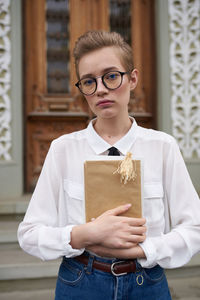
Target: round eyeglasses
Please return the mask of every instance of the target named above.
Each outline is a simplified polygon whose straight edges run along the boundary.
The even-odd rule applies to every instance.
[[[90,77],[84,78],[78,81],[75,85],[77,87],[78,87],[81,93],[88,96],[93,94],[96,92],[97,88],[97,78],[101,78],[102,81],[105,87],[110,90],[114,90],[120,87],[122,83],[124,75],[129,73],[130,72],[111,71],[110,71],[101,76],[95,77]]]

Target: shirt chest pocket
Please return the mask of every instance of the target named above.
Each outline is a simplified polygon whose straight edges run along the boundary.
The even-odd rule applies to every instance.
[[[68,223],[71,224],[81,224],[85,222],[85,210],[84,191],[84,185],[79,183],[66,179],[64,181],[64,190],[66,202],[67,210],[67,215]]]
[[[162,183],[157,182],[159,183],[145,183],[144,186],[144,199],[143,210],[143,214],[147,221],[147,226],[149,227],[153,227],[160,226],[163,224],[164,220],[164,205],[163,201],[164,193]]]

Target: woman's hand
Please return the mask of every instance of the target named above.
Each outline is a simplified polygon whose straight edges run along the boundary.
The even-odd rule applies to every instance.
[[[104,247],[100,245],[96,245],[86,248],[86,250],[91,251],[96,254],[100,256],[107,257],[109,258],[114,257],[122,259],[131,259],[140,258],[144,258],[146,257],[144,252],[142,248],[138,245],[134,245],[131,247],[127,249],[113,249]]]
[[[90,225],[90,235],[92,240],[92,244],[96,244],[101,245],[105,247],[112,248],[127,248],[132,247],[133,244],[137,244],[144,241],[145,237],[146,227],[142,226],[145,224],[145,219],[141,218],[131,218],[120,216],[122,214],[130,208],[130,205],[126,205],[124,206],[120,206],[114,209],[107,211],[94,220]]]
[[[145,222],[145,218],[132,218],[121,216],[120,215],[124,213],[129,209],[131,205],[127,204],[107,211],[101,215],[93,221],[85,224],[76,226],[72,229],[71,240],[71,244],[73,248],[87,248],[91,246],[98,245],[106,248],[117,249],[127,249],[131,248],[136,244],[143,242],[145,238],[146,227],[144,226]]]

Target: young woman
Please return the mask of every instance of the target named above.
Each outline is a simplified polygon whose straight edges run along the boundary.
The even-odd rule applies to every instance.
[[[58,276],[55,300],[76,299],[86,300],[90,299],[165,300],[171,299],[163,268],[175,268],[186,264],[194,254],[200,250],[200,202],[192,184],[179,150],[174,138],[164,133],[140,127],[128,113],[128,105],[130,97],[130,91],[136,87],[138,79],[138,72],[133,65],[131,48],[127,45],[119,34],[97,31],[91,31],[80,37],[75,45],[74,54],[78,81],[76,85],[85,98],[90,108],[96,116],[85,130],[67,134],[53,141],[48,153],[39,179],[24,219],[19,227],[18,234],[20,246],[27,252],[44,260],[48,260],[63,257]],[[84,178],[83,165],[89,156],[114,154],[125,155],[128,151],[132,153],[134,157],[142,157],[144,164],[144,218],[129,218],[120,215],[130,208],[130,204],[113,208],[90,222],[85,223],[84,210]]]

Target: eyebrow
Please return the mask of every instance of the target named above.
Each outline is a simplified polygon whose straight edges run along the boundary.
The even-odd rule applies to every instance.
[[[112,66],[107,68],[106,68],[102,70],[102,74],[104,75],[105,73],[110,71],[114,71],[118,70],[118,68],[114,66]],[[95,78],[94,74],[90,73],[86,74],[84,74],[80,79],[80,80],[86,78]]]

